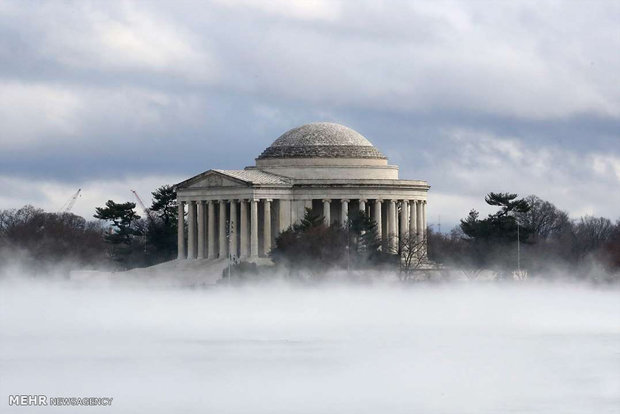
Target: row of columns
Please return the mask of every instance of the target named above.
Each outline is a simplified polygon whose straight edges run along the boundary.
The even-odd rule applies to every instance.
[[[398,247],[398,237],[404,237],[408,234],[415,235],[418,241],[424,240],[426,236],[427,221],[426,218],[426,200],[388,200],[387,219],[387,229],[388,237],[387,244],[390,251],[395,251]],[[376,200],[374,221],[381,224],[381,200]],[[400,206],[400,217],[397,217],[397,212]],[[377,231],[381,232],[381,225]]]
[[[388,204],[387,215],[388,213],[386,235],[391,236],[404,235],[408,233],[414,234],[421,238],[426,236],[426,200],[386,200]],[[374,201],[373,218],[377,225],[378,238],[382,238],[383,233],[382,208],[383,199],[377,199]],[[331,216],[331,199],[323,199],[323,215],[325,223],[328,225],[332,223]],[[340,222],[343,223],[348,219],[349,199],[341,199],[341,213]],[[366,204],[367,200],[361,198],[358,202],[360,212],[366,212]],[[397,220],[397,215],[398,207],[400,207],[400,220]],[[400,225],[400,229],[396,229],[397,221]],[[391,249],[396,246],[390,245]],[[390,237],[390,239],[395,239],[395,237]]]
[[[263,202],[263,250],[266,256],[271,249],[272,234],[271,211],[271,199],[221,200],[178,202],[178,258],[199,259],[225,258],[230,251],[234,254],[238,251],[241,258],[255,258],[259,256],[258,202]],[[375,199],[371,218],[376,222],[378,237],[385,240],[389,251],[397,250],[399,236],[403,237],[408,233],[416,236],[421,241],[426,235],[426,200],[389,200]],[[350,199],[340,199],[341,207],[340,223],[345,223],[349,214]],[[323,216],[326,224],[331,225],[331,199],[323,199]],[[186,203],[188,207],[188,218],[187,251],[185,250],[184,213]],[[383,228],[382,205],[385,201],[387,208],[386,229]],[[366,212],[368,200],[360,199],[358,205],[360,211]],[[215,216],[215,208],[219,208],[219,221],[216,235]],[[240,209],[240,223],[237,227],[237,209],[238,205]],[[227,214],[227,204],[230,204],[230,214]],[[400,218],[396,215],[400,207]],[[218,236],[217,251],[215,241]],[[248,221],[248,203],[250,212]]]
[[[224,258],[231,252],[235,255],[238,250],[242,258],[259,257],[258,212],[259,199],[239,200],[234,200],[218,200],[178,202],[178,259],[207,259]],[[263,203],[264,219],[263,244],[265,255],[271,250],[271,199],[264,199],[259,201]],[[185,248],[184,213],[187,204],[187,252]],[[238,228],[237,219],[237,208],[239,204],[240,210],[240,222]],[[216,208],[218,208],[219,221],[216,229]],[[250,207],[250,216],[248,224],[248,203]],[[228,205],[230,209],[227,215],[227,209]],[[216,247],[216,236],[218,241]]]

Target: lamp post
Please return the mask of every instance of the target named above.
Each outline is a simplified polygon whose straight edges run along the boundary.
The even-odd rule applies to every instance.
[[[346,253],[347,255],[347,274],[350,274],[350,229],[351,225],[350,220],[347,219],[346,223],[347,237]]]
[[[231,220],[226,220],[226,239],[228,247],[228,258],[227,256],[228,261],[227,268],[229,283],[231,282],[231,266],[234,256],[231,247],[230,239],[232,234],[233,234],[233,224]]]

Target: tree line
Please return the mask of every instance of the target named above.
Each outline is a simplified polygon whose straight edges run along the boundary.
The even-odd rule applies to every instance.
[[[447,235],[428,229],[424,241],[415,235],[398,237],[398,242],[392,244],[378,238],[376,222],[363,213],[353,212],[345,225],[325,225],[321,216],[309,210],[301,222],[292,226],[278,236],[271,254],[272,261],[292,274],[307,271],[319,278],[329,269],[360,269],[379,268],[398,269],[402,279],[407,279],[416,270],[431,264],[460,270],[473,280],[484,270],[491,270],[501,277],[510,277],[515,269],[522,268],[532,276],[550,274],[555,270],[578,277],[596,278],[602,280],[618,280],[620,272],[620,220],[615,223],[606,218],[586,216],[575,220],[551,203],[533,195],[521,199],[511,193],[489,193],[484,201],[498,210],[483,218],[477,210],[472,210]],[[0,260],[5,264],[18,257],[34,269],[41,270],[64,263],[91,268],[105,267],[122,270],[153,265],[177,258],[177,211],[176,195],[172,186],[164,185],[152,192],[153,200],[148,212],[142,217],[136,212],[136,203],[108,201],[95,209],[94,220],[88,220],[70,213],[50,213],[31,206],[0,211]],[[235,270],[254,268],[241,264]]]
[[[82,268],[123,270],[153,265],[176,258],[177,214],[176,194],[171,186],[164,185],[152,192],[153,201],[145,218],[135,212],[136,204],[132,202],[115,202],[109,199],[103,207],[97,207],[93,218],[98,220],[89,220],[71,213],[53,213],[28,205],[18,209],[0,210],[0,268],[17,261],[36,273],[43,273],[53,270],[70,270],[75,267]]]
[[[141,217],[135,212],[136,204],[132,202],[117,203],[109,199],[104,206],[96,208],[94,217],[112,224],[109,231],[103,236],[109,247],[109,256],[116,266],[122,269],[130,269],[136,267],[145,267],[171,260],[177,257],[177,218],[178,214],[175,189],[168,185],[164,185],[152,192],[153,201],[149,211],[145,213],[145,217]]]
[[[388,235],[396,241],[392,244],[378,236],[376,223],[364,213],[354,212],[346,224],[325,225],[322,217],[308,209],[302,222],[292,226],[278,236],[270,258],[292,275],[309,275],[318,279],[329,269],[397,269],[401,280],[419,279],[439,270],[458,270],[471,279],[476,279],[485,269],[500,278],[561,276],[602,281],[620,281],[620,219],[614,224],[607,218],[586,216],[572,221],[567,213],[534,195],[519,199],[517,194],[491,192],[485,198],[485,203],[498,209],[483,219],[477,210],[473,210],[448,234],[437,233],[428,228],[424,238],[414,234]],[[238,269],[255,271],[254,267],[240,265]]]
[[[94,267],[105,266],[108,260],[106,253],[107,247],[103,237],[105,230],[104,223],[97,221],[88,221],[81,217],[71,213],[50,213],[30,205],[17,209],[0,210],[0,268],[5,268],[13,264],[18,265],[36,273],[47,273],[60,267],[66,267],[68,271],[72,266],[87,267]]]
[[[563,274],[578,278],[585,278],[601,280],[618,280],[620,271],[620,219],[615,223],[604,217],[585,216],[572,221],[566,212],[559,209],[553,204],[533,195],[518,200],[516,194],[502,193],[489,193],[485,199],[486,204],[499,208],[496,212],[482,219],[477,211],[473,210],[447,235],[428,230],[428,252],[430,260],[463,270],[469,278],[475,278],[485,269],[496,271],[502,277],[510,277],[517,267],[527,270],[532,276]]]

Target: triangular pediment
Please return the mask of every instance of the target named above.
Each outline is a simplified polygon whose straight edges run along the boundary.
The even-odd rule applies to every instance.
[[[202,179],[190,184],[188,188],[201,187],[246,187],[247,184],[242,183],[237,180],[226,177],[216,174],[212,174]]]
[[[177,184],[177,188],[209,188],[232,187],[247,187],[251,185],[251,183],[235,177],[232,177],[221,172],[213,170],[210,170],[189,179],[181,183]]]

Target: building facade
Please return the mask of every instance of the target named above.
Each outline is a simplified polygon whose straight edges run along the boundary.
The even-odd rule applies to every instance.
[[[287,131],[257,157],[254,165],[241,170],[209,170],[176,185],[179,212],[178,217],[178,259],[215,259],[233,256],[249,261],[268,256],[278,234],[303,218],[307,207],[322,216],[327,224],[343,224],[353,209],[363,211],[375,220],[384,248],[397,252],[398,237],[408,233],[425,241],[427,193],[430,187],[426,181],[398,179],[398,166],[388,165],[388,159],[364,137],[350,128],[335,123],[312,123]]]

